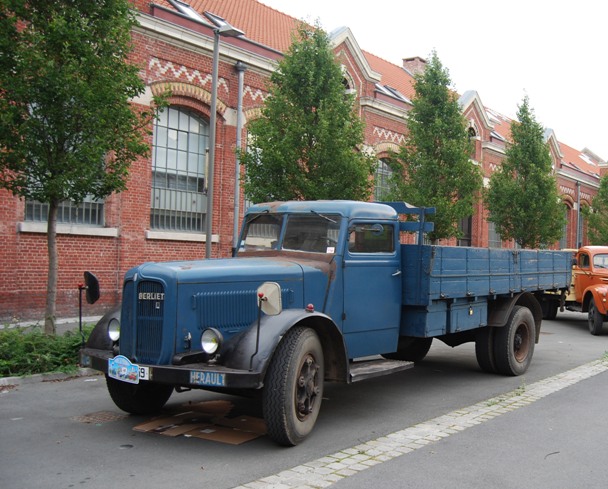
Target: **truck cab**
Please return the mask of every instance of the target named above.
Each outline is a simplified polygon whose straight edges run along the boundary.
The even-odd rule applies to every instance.
[[[585,246],[578,250],[573,261],[573,284],[570,295],[566,299],[565,307],[569,310],[588,313],[588,324],[591,334],[598,335],[602,332],[603,324],[606,320],[608,315],[608,246]]]

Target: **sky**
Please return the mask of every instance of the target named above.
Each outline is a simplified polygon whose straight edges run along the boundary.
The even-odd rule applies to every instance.
[[[485,0],[384,0],[380,2],[356,2],[352,0],[258,0],[275,9],[310,23],[318,22],[328,33],[342,26],[349,27],[360,48],[399,66],[404,58],[419,56],[427,59],[434,49],[443,66],[448,69],[453,88],[460,93],[470,90],[477,91],[483,104],[515,120],[518,106],[527,94],[537,122],[553,130],[558,140],[578,150],[588,148],[604,160],[608,160],[608,6],[600,0],[510,0],[503,2],[489,2]]]

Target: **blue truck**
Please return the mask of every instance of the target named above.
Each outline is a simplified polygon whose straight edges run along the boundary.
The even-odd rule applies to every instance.
[[[435,209],[413,207],[403,203],[375,203],[348,201],[269,202],[250,207],[245,215],[238,246],[232,258],[142,264],[125,273],[121,307],[106,314],[97,324],[81,352],[81,365],[105,372],[109,394],[117,406],[128,413],[145,414],[160,411],[174,391],[201,389],[240,395],[259,394],[269,437],[282,445],[293,446],[304,440],[312,430],[320,411],[325,381],[350,383],[406,369],[426,357],[434,337],[453,347],[474,341],[477,360],[481,370],[507,375],[521,375],[528,369],[540,333],[544,295],[567,294],[571,276],[571,252],[501,249],[424,245],[424,234],[434,228],[428,217]],[[409,232],[418,236],[407,240],[402,235]],[[99,283],[90,283],[92,289],[99,290]]]

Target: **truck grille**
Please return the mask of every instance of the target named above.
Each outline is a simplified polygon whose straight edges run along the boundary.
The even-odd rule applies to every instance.
[[[162,284],[150,281],[143,281],[137,284],[137,291],[133,281],[127,281],[123,290],[123,305],[121,315],[121,322],[123,326],[121,330],[120,353],[133,361],[145,363],[158,364],[162,342],[162,325],[164,310],[164,300],[140,300],[141,294],[145,297],[155,297],[154,294],[164,293]],[[136,309],[132,310],[133,303],[137,304]]]
[[[137,314],[136,319],[136,347],[135,352],[137,361],[145,363],[157,363],[160,354],[162,342],[162,334],[163,330],[162,326],[164,314],[164,300],[154,298],[165,292],[161,283],[147,281],[143,281],[138,284]],[[141,299],[142,295],[144,297],[154,297],[151,299]]]

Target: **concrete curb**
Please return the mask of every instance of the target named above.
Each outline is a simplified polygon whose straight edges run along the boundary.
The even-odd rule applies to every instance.
[[[79,368],[78,372],[70,373],[49,373],[37,374],[29,376],[21,376],[0,378],[0,387],[25,385],[43,382],[58,381],[67,380],[72,378],[89,376],[100,375],[100,372],[87,368]]]

